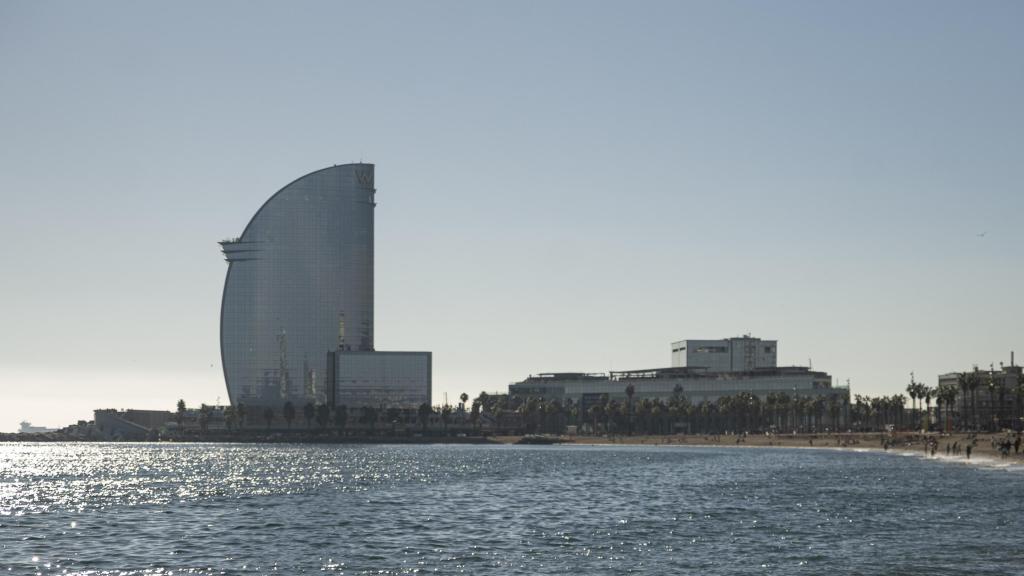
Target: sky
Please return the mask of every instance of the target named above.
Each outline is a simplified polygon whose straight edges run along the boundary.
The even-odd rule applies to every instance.
[[[219,353],[219,306],[227,267],[216,242],[237,235],[268,196],[303,174],[334,164],[362,161],[376,163],[376,347],[433,351],[434,402],[501,390],[534,372],[644,369],[670,365],[670,341],[750,335],[779,340],[779,363],[825,370],[859,394],[899,394],[911,377],[936,385],[938,374],[1008,361],[1011,349],[1024,353],[1021,252],[1024,167],[1024,4],[1017,2],[596,2],[67,2],[8,0],[0,5],[0,431],[14,431],[22,419],[52,427],[90,418],[94,408],[172,409],[180,397],[190,405],[227,401]]]

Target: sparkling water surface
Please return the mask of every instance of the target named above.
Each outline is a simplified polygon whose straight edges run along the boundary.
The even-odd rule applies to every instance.
[[[349,574],[666,574],[1024,574],[1024,470],[938,461],[890,453],[805,449],[451,445],[9,444],[0,444],[0,574],[295,574],[327,572]]]

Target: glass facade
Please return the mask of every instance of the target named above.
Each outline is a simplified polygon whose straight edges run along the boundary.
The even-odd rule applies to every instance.
[[[298,404],[327,401],[328,351],[373,351],[373,315],[374,165],[361,163],[334,166],[305,175],[277,192],[257,211],[240,237],[220,242],[229,265],[221,308],[221,356],[231,404],[277,405],[289,401]]]
[[[365,406],[380,406],[416,409],[423,403],[430,405],[431,400],[431,354],[427,352],[349,352],[343,351],[336,355],[337,367],[336,404],[350,407]]]

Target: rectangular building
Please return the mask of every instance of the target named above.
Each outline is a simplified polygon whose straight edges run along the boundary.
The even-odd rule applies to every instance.
[[[634,400],[657,399],[668,401],[677,390],[693,404],[704,402],[715,403],[720,397],[749,392],[765,401],[769,394],[785,394],[790,397],[810,397],[838,395],[845,398],[850,392],[845,388],[833,388],[831,376],[826,373],[813,371],[803,367],[790,367],[763,369],[747,372],[712,372],[684,367],[591,374],[571,373],[534,375],[520,382],[509,385],[509,396],[534,397],[563,402],[568,399],[576,403],[585,403],[594,398],[605,396],[610,400],[626,401],[626,386],[633,385]]]
[[[938,388],[949,386],[958,391],[953,406],[941,409],[944,414],[942,425],[953,425],[965,429],[988,429],[997,430],[1005,428],[1021,429],[1022,423],[1018,415],[1021,407],[1016,393],[1019,383],[1024,381],[1024,369],[1013,364],[1009,366],[1000,365],[999,369],[979,370],[976,365],[971,371],[942,374],[938,376]],[[966,396],[964,389],[967,385]]]
[[[777,341],[744,336],[717,340],[685,340],[672,343],[671,367],[702,368],[710,372],[748,372],[756,369],[773,368],[777,367]]]
[[[344,405],[350,408],[367,406],[378,407],[417,408],[424,403],[430,405],[432,392],[432,356],[430,352],[407,352],[338,350],[328,354],[333,357],[334,371],[328,371],[328,402],[336,406]]]

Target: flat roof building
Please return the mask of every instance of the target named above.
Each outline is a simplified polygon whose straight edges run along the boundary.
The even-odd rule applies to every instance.
[[[672,343],[672,367],[603,373],[544,373],[530,376],[524,380],[509,385],[509,396],[533,397],[588,406],[605,400],[626,401],[626,386],[632,386],[634,402],[646,399],[668,401],[677,393],[686,397],[692,404],[715,403],[722,397],[745,393],[751,394],[763,400],[774,394],[809,398],[838,396],[848,400],[849,390],[844,387],[833,387],[830,374],[805,367],[777,367],[777,341],[745,336],[720,340],[687,340]]]
[[[671,367],[680,367],[703,368],[712,372],[739,372],[767,368],[775,368],[777,364],[777,340],[764,340],[746,335],[741,337],[736,337],[718,340],[684,340],[671,343]]]
[[[334,391],[335,396],[330,403],[336,406],[383,406],[414,409],[425,403],[431,404],[431,371],[432,356],[430,352],[373,352],[340,350],[330,355],[334,357],[335,369],[328,382],[329,389]]]
[[[825,396],[848,393],[846,389],[833,389],[831,375],[801,367],[789,367],[762,369],[749,372],[711,372],[683,367],[615,372],[604,374],[552,373],[533,375],[520,382],[509,385],[509,395],[514,396],[536,396],[548,400],[586,402],[588,398],[605,395],[611,400],[626,400],[626,386],[633,384],[635,401],[646,398],[668,400],[678,389],[691,403],[716,402],[719,398],[745,392],[766,399],[769,394],[786,394],[790,396]]]

